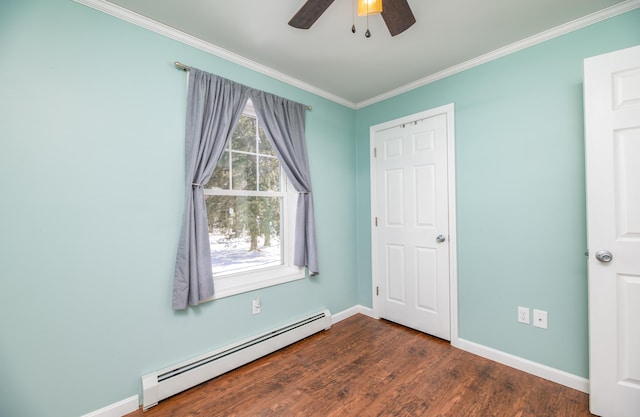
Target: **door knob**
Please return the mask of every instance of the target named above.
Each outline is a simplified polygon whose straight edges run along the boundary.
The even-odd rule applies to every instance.
[[[605,263],[611,262],[613,258],[612,253],[606,250],[600,250],[596,252],[595,256],[598,261]]]
[[[439,243],[445,242],[446,238],[443,234],[441,234],[436,237],[436,241]]]

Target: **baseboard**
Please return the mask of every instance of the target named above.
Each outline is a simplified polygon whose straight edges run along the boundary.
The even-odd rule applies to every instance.
[[[378,319],[379,317],[375,316],[372,309],[361,305],[357,305],[332,315],[332,324],[338,323],[338,322],[357,314],[362,314],[372,318]]]
[[[138,409],[140,404],[138,395],[134,396],[92,412],[84,415],[81,417],[121,417]],[[374,318],[379,318],[374,316],[372,309],[361,305],[357,305],[332,315],[332,325],[347,318],[357,314],[362,314]]]
[[[110,405],[98,410],[86,414],[81,417],[121,417],[134,411],[138,410],[139,406],[139,397],[140,396],[136,395],[126,399]]]
[[[560,370],[525,359],[482,345],[459,338],[456,347],[460,349],[494,361],[528,373],[568,387],[589,394],[589,380]]]

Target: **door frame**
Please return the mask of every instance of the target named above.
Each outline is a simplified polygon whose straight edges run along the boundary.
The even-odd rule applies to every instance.
[[[445,105],[378,124],[370,127],[370,181],[371,235],[372,299],[374,317],[379,318],[380,307],[375,288],[379,285],[380,275],[378,269],[378,263],[375,256],[378,241],[377,230],[374,220],[376,216],[375,207],[377,193],[376,174],[375,142],[376,134],[380,131],[445,113],[447,117],[447,162],[449,233],[448,239],[449,247],[449,287],[450,309],[450,342],[452,346],[458,347],[458,303],[457,280],[457,240],[456,217],[456,201],[455,158],[454,103]]]

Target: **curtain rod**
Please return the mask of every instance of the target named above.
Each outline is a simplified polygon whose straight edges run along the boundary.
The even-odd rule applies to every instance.
[[[192,68],[178,61],[174,61],[176,62],[174,63],[176,67],[183,70],[184,71],[188,71]],[[307,109],[308,110],[312,110],[312,106],[308,105],[305,105]]]

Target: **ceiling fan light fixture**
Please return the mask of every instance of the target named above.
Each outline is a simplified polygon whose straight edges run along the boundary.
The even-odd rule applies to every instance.
[[[372,14],[380,13],[391,36],[395,36],[403,32],[417,22],[412,12],[407,0],[352,0],[353,7],[351,8],[352,18],[352,32],[355,32],[355,12],[362,16],[362,12]],[[306,0],[303,5],[291,19],[288,24],[294,28],[303,29],[309,29],[335,0]],[[367,17],[367,28],[368,26],[368,15],[364,15]],[[384,12],[383,9],[383,1],[384,3]]]
[[[382,13],[382,0],[357,0],[357,10],[358,16],[365,16]]]

